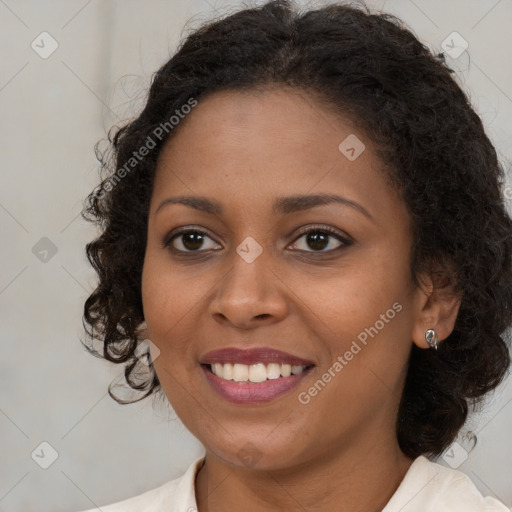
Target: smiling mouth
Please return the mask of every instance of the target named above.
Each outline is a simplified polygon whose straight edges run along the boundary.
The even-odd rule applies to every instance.
[[[237,363],[219,363],[205,364],[201,365],[218,377],[226,381],[231,381],[243,383],[259,383],[271,380],[290,377],[292,375],[299,375],[315,365],[295,365],[275,362],[277,363],[258,363],[249,365]]]

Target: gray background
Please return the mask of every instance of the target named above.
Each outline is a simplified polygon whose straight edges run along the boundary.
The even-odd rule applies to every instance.
[[[80,344],[82,304],[94,286],[95,276],[84,258],[84,244],[94,236],[94,229],[80,218],[82,200],[97,182],[97,166],[92,148],[112,124],[119,123],[138,112],[151,74],[171,55],[181,36],[204,21],[242,3],[199,0],[136,1],[132,0],[28,1],[0,0],[0,105],[2,133],[0,140],[2,184],[0,191],[0,224],[2,231],[2,263],[0,267],[0,295],[2,396],[0,406],[2,454],[0,490],[0,511],[75,511],[102,505],[143,492],[183,473],[193,459],[202,454],[202,448],[164,405],[152,404],[151,400],[128,406],[118,405],[106,395],[107,384],[122,371],[88,355]],[[512,159],[512,58],[512,0],[384,0],[367,2],[371,6],[399,15],[425,44],[438,51],[449,34],[456,30],[470,45],[457,59],[446,57],[482,118],[502,160]],[[480,490],[512,506],[512,380],[511,376],[489,399],[485,413],[473,417],[469,425],[479,437],[477,446],[464,461],[469,444],[463,433],[453,451],[438,461],[444,465],[449,461],[470,476]],[[45,60],[30,45],[44,31],[48,31],[60,46]],[[57,252],[44,255],[37,244],[44,236],[51,240]],[[38,446],[45,440],[59,455],[47,470],[37,465],[50,460],[52,448]]]

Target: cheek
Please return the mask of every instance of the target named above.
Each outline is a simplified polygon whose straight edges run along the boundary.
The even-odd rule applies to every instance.
[[[397,308],[403,310],[406,304],[410,290],[405,269],[409,268],[406,261],[398,261],[400,255],[386,256],[385,251],[375,252],[368,254],[359,253],[353,257],[347,258],[339,265],[329,270],[323,269],[319,272],[310,271],[301,273],[289,274],[284,278],[293,283],[293,291],[300,300],[298,304],[302,303],[304,312],[308,309],[315,315],[316,321],[311,325],[323,326],[326,338],[340,342],[343,348],[344,343],[378,322],[377,329],[390,332],[390,325],[399,323],[406,314],[397,312]],[[380,315],[386,315],[383,320]]]
[[[296,291],[298,296],[305,298],[304,314],[308,314],[316,336],[324,345],[325,355],[320,376],[327,370],[339,377],[331,379],[338,382],[340,386],[332,385],[332,392],[359,401],[372,387],[379,386],[385,394],[394,389],[398,393],[412,343],[413,315],[409,281],[407,271],[408,267],[407,254],[387,254],[380,252],[350,263],[346,259],[346,268],[334,270],[328,279],[320,279],[312,274],[307,281],[303,280]]]
[[[190,422],[193,415],[190,406],[190,396],[199,396],[194,387],[198,377],[194,372],[200,371],[194,350],[193,335],[198,336],[193,322],[189,321],[198,305],[200,294],[197,285],[191,284],[190,280],[183,278],[182,273],[170,269],[169,262],[164,258],[148,253],[145,260],[142,277],[142,298],[144,314],[148,327],[148,336],[161,352],[154,362],[155,370],[163,390],[172,407],[187,427],[191,428]]]
[[[178,375],[182,370],[184,364],[189,364],[191,358],[189,353],[193,344],[187,341],[187,335],[184,331],[187,325],[186,320],[187,314],[191,314],[197,302],[194,292],[194,287],[178,278],[180,273],[169,271],[168,264],[160,259],[148,254],[145,260],[142,277],[142,298],[144,314],[148,327],[148,336],[151,340],[160,349],[160,355],[155,361],[155,369],[167,395],[168,382],[172,384],[172,375]]]
[[[208,282],[204,274],[199,275],[191,270],[184,269],[171,262],[164,253],[160,254],[155,251],[147,251],[142,276],[142,299],[145,318],[150,328],[150,334],[157,338],[172,337],[173,332],[183,327],[186,316],[194,313],[195,308],[199,307],[201,299],[209,288]]]

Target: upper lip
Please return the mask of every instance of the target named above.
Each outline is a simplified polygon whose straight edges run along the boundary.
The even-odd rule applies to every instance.
[[[276,363],[307,366],[315,364],[313,362],[279,350],[262,347],[247,349],[243,349],[227,347],[217,350],[211,351],[203,355],[200,359],[200,364],[227,363],[236,363],[249,365],[259,363]]]

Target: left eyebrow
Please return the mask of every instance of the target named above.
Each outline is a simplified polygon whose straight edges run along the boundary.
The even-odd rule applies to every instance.
[[[273,208],[273,213],[285,214],[310,209],[314,207],[335,203],[350,207],[357,210],[371,220],[374,220],[370,213],[360,204],[347,198],[332,194],[316,194],[312,195],[297,195],[278,198],[274,203]],[[201,196],[180,196],[168,198],[162,201],[156,210],[155,214],[159,212],[163,207],[169,204],[182,204],[203,212],[217,215],[221,215],[223,211],[223,207],[221,203],[209,198]]]
[[[373,218],[369,212],[360,204],[347,198],[332,194],[316,194],[314,195],[298,195],[278,198],[274,204],[273,210],[277,213],[287,214],[293,212],[306,210],[315,207],[335,203],[341,204],[355,209],[373,221]]]

